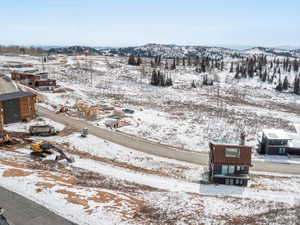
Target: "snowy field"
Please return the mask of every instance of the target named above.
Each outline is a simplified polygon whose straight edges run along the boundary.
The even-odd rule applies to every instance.
[[[257,77],[251,79],[247,78],[237,80],[233,78],[234,73],[229,73],[227,67],[224,72],[212,71],[207,75],[215,77],[218,82],[213,86],[205,86],[201,85],[204,74],[197,74],[193,68],[178,66],[175,71],[166,71],[173,79],[174,85],[170,87],[157,87],[149,85],[151,69],[147,63],[139,67],[127,65],[127,58],[96,56],[56,56],[54,60],[48,62],[45,67],[49,71],[52,78],[58,79],[58,83],[64,88],[68,88],[68,92],[60,93],[44,93],[48,99],[48,107],[62,105],[67,105],[71,107],[75,104],[80,102],[89,105],[109,104],[118,109],[129,108],[135,110],[134,114],[125,119],[132,125],[120,128],[119,130],[151,140],[195,151],[208,151],[207,142],[212,141],[238,143],[241,130],[245,130],[247,135],[247,143],[255,146],[257,133],[264,128],[282,128],[291,132],[296,132],[294,124],[299,122],[300,96],[285,92],[281,93],[276,92],[273,85],[259,81]],[[41,67],[40,62],[33,58],[20,57],[20,61],[28,61],[34,64],[37,69]],[[105,117],[100,117],[91,123],[104,126]],[[293,71],[289,77],[291,84],[294,77]],[[199,85],[195,88],[191,88],[192,81]],[[230,67],[227,62],[225,66]],[[90,72],[85,70],[91,68]]]
[[[79,224],[93,225],[98,224],[108,225],[113,224],[260,224],[298,224],[300,211],[300,176],[281,174],[251,173],[248,188],[207,184],[207,167],[154,156],[132,150],[109,142],[91,135],[81,139],[80,134],[69,130],[63,125],[44,118],[40,118],[27,124],[19,123],[7,126],[8,131],[26,132],[32,123],[51,124],[61,131],[60,136],[44,138],[33,138],[34,141],[45,140],[55,142],[65,148],[65,153],[75,158],[73,165],[65,162],[55,163],[50,158],[42,161],[29,157],[31,151],[28,143],[21,146],[0,149],[0,185],[48,207],[53,211]],[[58,93],[44,92],[45,100],[40,105],[56,111],[61,105],[68,106],[71,110],[78,102],[89,106],[104,105],[120,110],[127,108],[136,111],[123,118],[130,124],[117,130],[165,144],[193,151],[208,151],[208,141],[239,143],[240,131],[245,130],[247,134],[246,143],[255,146],[257,133],[264,128],[281,128],[296,135],[300,122],[299,113],[300,97],[287,92],[278,93],[274,89],[274,85],[263,83],[256,77],[237,80],[233,78],[234,74],[228,72],[228,63],[224,72],[211,71],[206,75],[213,76],[217,81],[214,86],[201,86],[204,74],[196,73],[194,68],[177,67],[175,71],[166,71],[173,79],[174,85],[170,87],[156,87],[149,85],[151,70],[148,63],[139,67],[127,65],[127,58],[96,56],[74,56],[56,55],[44,65],[51,78],[57,79],[61,89]],[[9,76],[10,69],[1,66],[9,62],[21,62],[33,64],[35,68],[42,68],[40,58],[27,56],[0,56],[0,62],[0,70]],[[282,157],[262,157],[254,154],[255,159],[283,163],[299,163],[299,160]],[[97,126],[105,127],[105,122],[113,111],[102,112],[89,122]],[[191,88],[192,80],[197,84],[197,88]],[[291,83],[295,74],[290,74]],[[229,64],[232,59],[226,59]]]
[[[207,184],[206,177],[206,167],[153,156],[120,146],[90,135],[86,138],[82,138],[78,132],[66,134],[63,130],[59,136],[43,138],[34,138],[34,140],[45,140],[55,142],[64,146],[66,154],[75,158],[75,163],[69,164],[64,161],[55,164],[49,156],[42,161],[29,157],[31,151],[29,145],[18,146],[14,148],[0,148],[0,185],[48,207],[52,211],[82,225],[106,224],[206,224],[283,224],[295,224],[299,220],[300,200],[300,177],[291,175],[252,173],[248,188]],[[9,131],[26,131],[25,124],[17,123],[9,126]],[[37,122],[41,123],[44,120],[58,129],[64,129],[64,125],[42,118]]]
[[[274,90],[274,84],[262,83],[258,77],[251,78],[234,79],[234,73],[228,73],[230,62],[237,60],[225,59],[225,67],[224,71],[213,70],[204,74],[195,73],[195,68],[179,66],[173,71],[166,70],[165,73],[172,77],[174,85],[170,87],[157,87],[149,85],[152,71],[146,58],[142,66],[128,66],[126,57],[82,56],[73,56],[57,55],[45,64],[45,70],[50,72],[50,77],[57,79],[60,86],[68,91],[60,93],[43,92],[49,101],[40,104],[50,109],[64,105],[71,107],[80,102],[90,106],[94,105],[107,104],[119,109],[130,108],[136,112],[124,119],[131,124],[118,130],[154,141],[194,151],[208,151],[208,141],[239,143],[241,130],[245,130],[247,144],[255,146],[258,133],[264,128],[281,128],[290,132],[296,132],[295,124],[300,123],[299,113],[300,109],[300,96],[285,92],[279,93]],[[42,68],[39,57],[24,56],[14,57],[1,56],[2,64],[12,61],[31,63],[36,68]],[[203,75],[214,77],[216,81],[214,86],[202,86]],[[103,127],[106,120],[106,115],[100,115],[90,123]],[[294,78],[294,72],[282,74],[282,78],[287,74],[291,84]],[[197,88],[191,88],[192,80],[197,84]]]

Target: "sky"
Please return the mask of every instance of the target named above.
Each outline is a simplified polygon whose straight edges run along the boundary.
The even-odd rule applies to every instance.
[[[114,47],[140,45],[148,43],[153,43],[187,45],[235,46],[300,46],[300,0],[184,0],[74,0],[0,0],[0,45],[75,45],[98,46],[110,46]]]

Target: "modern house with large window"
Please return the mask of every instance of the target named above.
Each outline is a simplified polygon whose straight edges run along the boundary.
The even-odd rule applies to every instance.
[[[209,143],[210,150],[209,157],[209,178],[210,182],[214,182],[214,183],[230,185],[247,186],[249,178],[249,168],[251,165],[251,159],[252,147],[248,146],[240,145],[233,145],[221,144]]]
[[[290,147],[289,143],[292,139],[286,132],[280,129],[265,129],[262,131],[262,135],[258,140],[259,144],[258,145],[258,153],[262,154],[275,155],[285,155],[287,154]]]

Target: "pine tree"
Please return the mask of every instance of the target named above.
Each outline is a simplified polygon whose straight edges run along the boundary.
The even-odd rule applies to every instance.
[[[224,69],[224,61],[222,61],[220,66],[220,70],[223,71]]]
[[[129,57],[128,62],[129,65],[136,65],[136,63],[134,55],[131,54]]]
[[[276,90],[281,92],[283,89],[283,87],[280,77],[279,78],[278,83],[276,87]]]
[[[165,65],[165,69],[169,70],[167,69],[169,69],[168,60],[166,59]]]
[[[138,66],[142,64],[142,61],[140,56],[138,56],[136,63],[137,67]]]
[[[268,77],[267,73],[266,69],[262,75],[262,79],[261,79],[264,83],[267,79],[267,75]]]
[[[299,76],[295,76],[294,85],[294,93],[298,95],[300,94],[300,81]]]
[[[157,75],[156,70],[153,70],[152,73],[151,81],[151,85],[152,85],[156,86],[157,84]]]
[[[188,66],[191,66],[191,58],[192,57],[188,56]]]
[[[297,60],[296,58],[293,62],[293,68],[294,72],[298,72],[299,70],[299,65]]]
[[[230,71],[228,72],[233,73],[233,62],[231,62]]]
[[[289,84],[287,76],[285,76],[282,88],[283,90],[287,90],[289,86]]]
[[[173,64],[171,66],[171,70],[175,70],[176,68],[176,59],[174,57],[173,62]]]
[[[196,88],[196,85],[194,79],[191,84],[192,89],[193,88]]]
[[[240,79],[240,75],[239,77],[240,72],[240,68],[239,63],[236,68],[235,79]]]

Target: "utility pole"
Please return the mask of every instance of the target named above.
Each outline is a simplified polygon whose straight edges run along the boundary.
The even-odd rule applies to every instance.
[[[45,71],[44,64],[44,56],[42,54],[42,67],[43,73]]]

